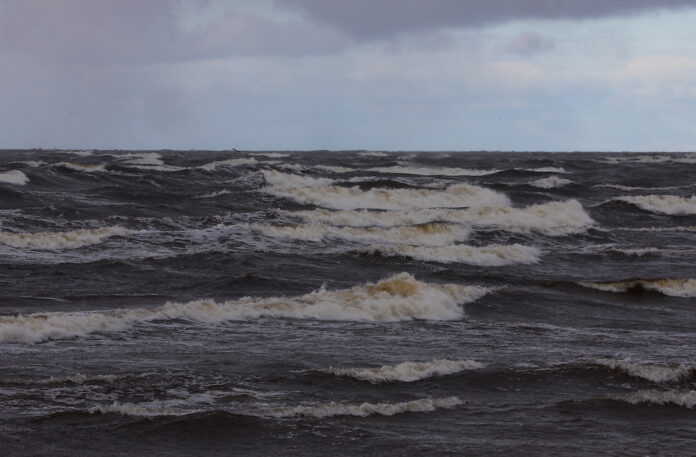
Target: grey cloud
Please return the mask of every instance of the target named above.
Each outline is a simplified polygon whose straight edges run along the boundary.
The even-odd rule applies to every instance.
[[[329,53],[343,48],[351,41],[345,34],[330,26],[296,20],[276,21],[247,14],[235,14],[233,7],[228,14],[188,32],[180,26],[177,14],[178,0],[0,0],[0,54],[33,55],[48,61],[98,62],[152,62],[224,57],[240,55],[296,55]],[[194,0],[201,5],[206,5],[206,0]]]
[[[371,39],[387,37],[402,33],[447,27],[472,27],[519,19],[585,19],[616,15],[622,15],[663,8],[696,7],[696,0],[275,0],[276,5],[297,10],[316,20],[332,25],[356,37]]]
[[[555,47],[555,42],[550,38],[534,32],[527,32],[516,36],[505,46],[505,50],[508,52],[525,56],[531,55],[552,49]]]

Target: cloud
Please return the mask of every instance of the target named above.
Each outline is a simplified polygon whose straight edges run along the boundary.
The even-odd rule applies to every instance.
[[[657,9],[695,6],[693,0],[490,0],[352,0],[275,0],[276,5],[301,11],[314,20],[330,24],[356,37],[364,39],[375,39],[388,37],[404,33],[450,27],[455,28],[474,27],[521,19],[588,19],[616,15],[622,15]]]
[[[0,54],[31,55],[49,61],[88,62],[138,62],[145,63],[254,55],[306,55],[330,53],[341,50],[352,41],[336,28],[291,18],[266,18],[243,10],[237,11],[233,8],[223,11],[213,19],[190,29],[182,26],[183,4],[203,7],[210,2],[202,0],[189,0],[188,4],[177,0],[50,0],[0,0]]]
[[[555,47],[555,42],[550,38],[534,32],[521,33],[515,37],[505,46],[505,50],[511,53],[523,56],[527,56],[550,50]]]

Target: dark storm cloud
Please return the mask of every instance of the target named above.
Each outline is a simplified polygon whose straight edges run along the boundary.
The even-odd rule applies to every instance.
[[[520,19],[585,19],[616,15],[623,15],[663,8],[696,7],[696,0],[274,0],[278,6],[290,7],[307,14],[310,18],[330,24],[354,36],[368,39],[381,38],[403,33],[448,27],[454,28],[479,26]]]

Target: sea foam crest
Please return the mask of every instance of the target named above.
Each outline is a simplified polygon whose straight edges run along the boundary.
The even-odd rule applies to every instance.
[[[581,204],[575,200],[567,200],[535,205],[524,208],[514,208],[506,206],[488,206],[465,209],[423,209],[407,211],[344,211],[338,212],[322,210],[291,212],[290,215],[296,216],[309,222],[342,226],[365,227],[388,227],[423,224],[437,221],[472,225],[478,227],[497,227],[508,231],[520,233],[537,232],[552,236],[559,236],[584,232],[595,223],[584,210]]]
[[[693,375],[696,370],[696,367],[689,365],[683,365],[671,366],[647,363],[640,363],[610,359],[597,359],[592,362],[607,367],[613,370],[621,371],[631,376],[648,380],[657,383],[672,382],[687,378]]]
[[[99,164],[89,164],[73,162],[61,162],[55,164],[55,166],[67,169],[74,171],[91,173],[94,172],[105,172],[106,168],[105,164],[97,163]]]
[[[696,405],[696,391],[692,390],[688,391],[654,391],[649,390],[645,391],[640,391],[624,395],[613,397],[613,399],[627,402],[633,404],[640,404],[645,403],[661,405],[665,405],[670,404],[691,409]]]
[[[29,179],[22,171],[16,170],[12,170],[0,173],[0,182],[5,183],[16,185],[24,185],[28,183]]]
[[[550,176],[550,177],[539,179],[534,181],[529,184],[533,186],[544,189],[548,189],[557,188],[573,183],[573,181],[555,176]]]
[[[244,298],[223,302],[208,300],[199,300],[186,303],[168,303],[159,307],[145,308],[119,309],[105,312],[59,312],[0,317],[0,342],[32,342],[81,336],[96,332],[123,331],[137,324],[159,320],[183,319],[200,322],[211,323],[269,317],[327,320],[393,322],[417,319],[440,320],[456,320],[464,316],[462,305],[474,301],[490,292],[489,288],[451,284],[430,284],[418,281],[410,274],[402,273],[387,279],[347,289],[330,291],[323,288],[299,297]]]
[[[299,406],[288,408],[281,408],[271,412],[267,415],[280,418],[285,417],[295,417],[299,416],[321,418],[340,416],[351,416],[366,417],[372,415],[392,416],[397,414],[430,412],[440,409],[451,409],[464,404],[458,397],[434,398],[429,398],[397,403],[377,403],[345,404],[333,402],[327,404],[307,406]]]
[[[364,252],[372,255],[395,256],[402,256],[426,262],[455,263],[483,266],[501,266],[517,264],[533,264],[538,262],[542,252],[538,248],[519,244],[505,245],[491,245],[481,247],[459,244],[446,246],[411,246],[407,245],[373,246],[364,250]]]
[[[658,292],[668,296],[681,297],[685,298],[696,297],[696,279],[645,279],[620,282],[579,282],[578,284],[582,286],[608,292],[623,292],[644,290]]]
[[[168,407],[160,402],[137,403],[125,403],[115,402],[109,405],[101,405],[93,407],[87,411],[91,414],[119,414],[128,416],[143,417],[174,416],[182,416],[196,413],[202,411],[197,409],[187,409]]]
[[[254,225],[250,226],[251,230],[260,232],[267,236],[317,242],[322,240],[334,238],[359,242],[406,244],[428,246],[439,246],[448,245],[458,241],[465,241],[471,232],[468,228],[459,224],[431,223],[416,226],[383,228],[374,228],[338,227],[322,224],[303,224],[288,226]]]
[[[378,167],[367,169],[367,171],[391,174],[404,174],[424,176],[483,176],[497,173],[502,171],[497,169],[468,169],[452,167],[425,167],[413,165],[397,165],[399,166],[383,167]]]
[[[246,165],[255,165],[259,163],[255,158],[237,158],[233,159],[230,159],[219,161],[212,162],[201,166],[198,168],[208,171],[214,171],[220,167],[234,167]]]
[[[118,236],[127,236],[135,232],[125,228],[117,226],[92,229],[86,229],[64,232],[13,233],[7,232],[0,232],[0,242],[18,248],[40,249],[49,250],[74,249],[96,244],[98,244],[111,237]]]
[[[389,382],[413,382],[437,376],[443,376],[458,373],[467,370],[482,369],[484,365],[473,360],[448,360],[442,359],[425,362],[406,362],[391,366],[387,365],[376,368],[348,368],[344,369],[334,368],[327,369],[322,371],[329,374],[342,377],[350,377],[358,380],[365,381],[375,384]]]
[[[647,211],[672,215],[691,215],[696,214],[696,196],[688,197],[683,197],[671,195],[646,195],[644,196],[629,196],[617,197],[615,200],[629,203]]]
[[[440,191],[421,189],[394,189],[376,188],[362,191],[359,187],[345,187],[333,185],[331,180],[304,177],[286,174],[266,169],[264,176],[268,184],[263,190],[278,197],[289,198],[303,204],[312,204],[323,207],[344,210],[362,208],[387,209],[431,208],[448,207],[466,207],[488,205],[508,206],[510,202],[506,196],[485,188],[467,184],[454,184]]]

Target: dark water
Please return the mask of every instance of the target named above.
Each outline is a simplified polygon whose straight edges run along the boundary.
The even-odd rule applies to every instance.
[[[312,152],[262,155],[232,152],[1,151],[0,164],[0,456],[434,455],[693,456],[696,425],[696,264],[696,156],[659,154],[419,153]]]

